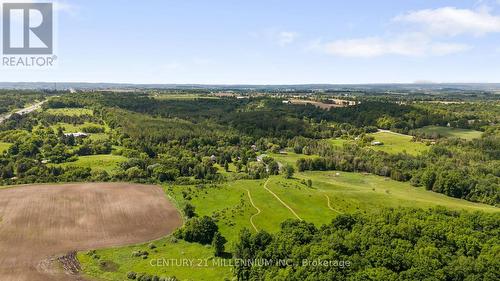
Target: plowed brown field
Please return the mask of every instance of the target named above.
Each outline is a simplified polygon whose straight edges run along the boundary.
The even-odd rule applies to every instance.
[[[166,199],[162,189],[156,186],[119,183],[86,183],[84,184],[47,185],[32,185],[0,189],[0,280],[13,281],[50,281],[83,280],[79,276],[65,274],[55,267],[51,260],[77,250],[83,250],[145,242],[167,235],[183,223],[177,209]]]

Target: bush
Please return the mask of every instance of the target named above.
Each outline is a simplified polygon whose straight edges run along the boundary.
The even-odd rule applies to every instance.
[[[295,170],[293,166],[288,164],[288,165],[285,166],[284,177],[287,179],[291,179],[293,177]]]
[[[104,133],[104,128],[100,126],[90,125],[82,128],[82,132],[87,133]]]
[[[135,280],[137,276],[137,273],[132,271],[131,271],[127,273],[127,278],[130,279]]]
[[[206,216],[201,217],[203,218],[193,218],[188,221],[187,222],[184,227],[178,230],[174,234],[176,238],[183,239],[189,242],[197,242],[206,245],[212,243],[215,233],[218,232],[218,227],[212,218]]]
[[[187,218],[191,218],[195,216],[196,216],[195,209],[195,208],[192,204],[188,203],[184,206],[183,211],[184,213]]]

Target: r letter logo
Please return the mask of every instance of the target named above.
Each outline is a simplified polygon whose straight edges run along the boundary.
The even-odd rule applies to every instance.
[[[52,3],[3,3],[3,55],[47,55],[53,53],[53,7]]]

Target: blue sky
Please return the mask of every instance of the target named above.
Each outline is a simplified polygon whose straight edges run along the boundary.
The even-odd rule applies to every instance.
[[[0,68],[0,81],[168,83],[243,84],[360,83],[373,83],[429,81],[436,82],[500,82],[500,0],[477,1],[467,0],[404,0],[299,1],[271,0],[236,1],[203,0],[152,1],[130,1],[77,0],[73,1],[57,1],[57,30],[56,51],[58,59],[56,68],[34,71]]]

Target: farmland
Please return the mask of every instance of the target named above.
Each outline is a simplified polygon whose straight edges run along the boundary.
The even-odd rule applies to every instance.
[[[152,186],[110,183],[112,184],[83,184],[27,186],[0,189],[0,214],[2,231],[0,233],[0,273],[3,280],[81,280],[75,275],[66,275],[74,272],[60,273],[54,269],[58,267],[57,260],[51,260],[55,256],[63,256],[76,250],[80,250],[123,245],[156,239],[169,233],[181,224],[180,218],[174,207],[167,201],[160,188]],[[67,270],[78,270],[73,266],[75,261],[69,254],[62,265],[68,266]]]
[[[441,137],[454,138],[460,138],[470,140],[481,137],[482,132],[474,130],[466,129],[455,128],[436,126],[427,126],[420,129],[416,130],[418,132],[422,132],[428,135]]]
[[[161,94],[172,98],[159,98],[150,93],[100,92],[65,94],[50,99],[40,110],[21,116],[14,116],[0,125],[0,141],[5,148],[0,157],[0,177],[2,198],[27,210],[0,207],[1,225],[19,215],[35,228],[39,227],[33,220],[51,220],[47,233],[59,238],[65,227],[74,244],[64,242],[54,253],[44,248],[29,263],[45,261],[47,256],[58,256],[41,273],[21,272],[6,258],[0,261],[8,274],[33,276],[49,272],[58,278],[61,270],[70,271],[72,277],[88,280],[176,280],[232,280],[246,270],[256,273],[258,268],[232,265],[233,261],[257,258],[253,253],[269,247],[265,257],[283,259],[295,258],[298,252],[315,259],[325,254],[335,260],[358,259],[351,271],[328,270],[317,274],[327,280],[346,280],[372,268],[380,259],[369,255],[381,247],[392,247],[393,237],[375,231],[389,229],[388,233],[396,233],[405,246],[404,259],[412,261],[395,268],[387,264],[382,268],[403,279],[419,266],[418,255],[407,249],[414,248],[423,253],[428,241],[433,241],[441,255],[439,262],[450,268],[463,254],[459,241],[467,241],[475,230],[482,256],[491,256],[488,245],[500,203],[496,190],[498,183],[496,172],[496,126],[486,127],[484,136],[472,142],[444,138],[434,141],[406,135],[421,120],[435,124],[454,115],[441,115],[441,108],[430,115],[435,103],[425,104],[427,111],[396,103],[365,100],[359,104],[327,110],[314,106],[282,103],[283,96],[269,97],[262,94],[240,94],[203,99],[199,92],[166,92]],[[286,273],[272,266],[263,270],[276,281],[278,274],[287,280],[300,273],[313,274],[314,268],[290,268]],[[176,225],[165,226],[174,207],[182,213],[183,225],[176,211]],[[310,242],[331,241],[319,247],[323,252],[307,252]],[[477,216],[481,228],[462,223],[470,216]],[[120,240],[109,244],[96,242],[101,234]],[[27,227],[12,224],[12,229],[0,234],[13,233]],[[142,196],[151,186],[136,183],[157,185],[152,194]],[[22,199],[36,206],[38,218]],[[110,234],[99,222],[117,231],[119,235]],[[75,228],[84,229],[80,238],[75,235]],[[475,265],[482,262],[475,256],[469,256]],[[2,256],[15,255],[7,248]],[[157,204],[166,202],[168,211]],[[47,193],[60,187],[62,192]],[[117,222],[107,223],[113,215]],[[426,276],[438,274],[431,269]],[[18,236],[5,234],[8,240]],[[492,268],[488,263],[478,268]],[[464,123],[451,120],[456,125]]]

